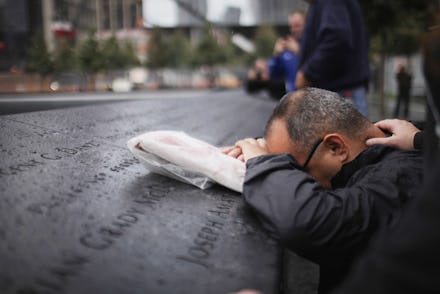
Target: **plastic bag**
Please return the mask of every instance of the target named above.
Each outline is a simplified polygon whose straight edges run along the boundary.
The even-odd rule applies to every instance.
[[[237,192],[242,192],[245,170],[245,164],[239,160],[223,154],[218,148],[207,143],[189,136],[186,133],[177,131],[155,131],[145,133],[129,140],[126,144],[130,150],[144,165],[150,171],[194,185],[202,189],[206,189],[214,183],[218,183]]]

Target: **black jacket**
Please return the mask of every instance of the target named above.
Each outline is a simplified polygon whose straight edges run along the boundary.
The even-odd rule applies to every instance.
[[[416,199],[408,206],[401,220],[391,233],[383,231],[371,243],[370,247],[350,272],[350,276],[335,293],[342,294],[354,293],[359,294],[373,293],[377,294],[394,293],[404,294],[417,293],[440,293],[440,235],[439,231],[440,225],[440,163],[438,159],[435,171],[429,170],[429,180],[419,192]]]
[[[352,261],[365,247],[372,234],[380,227],[392,227],[399,219],[402,206],[412,197],[413,191],[421,184],[423,166],[420,154],[416,151],[400,151],[387,147],[377,145],[364,150],[356,159],[345,165],[332,181],[333,190],[326,190],[308,174],[304,172],[293,157],[287,154],[281,154],[261,156],[248,161],[243,193],[245,200],[255,211],[265,227],[288,248],[320,265],[320,293],[328,292],[344,277]]]
[[[316,0],[310,4],[300,46],[301,50],[299,64],[299,69],[303,71],[306,77],[311,80],[313,86],[338,92],[348,88],[367,85],[369,80],[369,65],[368,61],[369,39],[362,15],[361,9],[357,0]]]

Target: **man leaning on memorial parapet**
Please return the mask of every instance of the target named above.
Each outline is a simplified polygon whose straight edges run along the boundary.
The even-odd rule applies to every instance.
[[[285,96],[276,107],[266,126],[265,139],[245,139],[237,142],[234,149],[228,151],[236,157],[242,154],[247,167],[243,193],[246,203],[254,210],[264,227],[286,247],[320,265],[320,278],[319,293],[327,293],[340,283],[347,273],[353,261],[367,246],[371,236],[380,228],[390,229],[398,222],[404,206],[413,196],[422,179],[422,160],[419,151],[403,151],[380,145],[369,147],[364,143],[369,138],[386,136],[381,130],[372,124],[354,108],[353,104],[333,92],[314,88],[305,88]]]

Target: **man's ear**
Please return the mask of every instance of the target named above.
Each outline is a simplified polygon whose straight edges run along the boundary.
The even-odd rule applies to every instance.
[[[349,155],[349,149],[346,141],[343,136],[337,133],[332,133],[334,134],[329,134],[324,137],[323,140],[323,144],[327,150],[330,154],[330,155],[338,157],[341,162],[345,162],[348,159]]]

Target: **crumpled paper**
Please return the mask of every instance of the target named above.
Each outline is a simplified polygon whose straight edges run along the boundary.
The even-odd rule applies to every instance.
[[[192,137],[183,132],[163,130],[165,131],[154,131],[145,133],[128,140],[127,145],[130,150],[143,164],[149,171],[169,177],[183,182],[188,183],[203,189],[210,187],[213,183],[217,183],[237,192],[242,192],[244,178],[246,168],[244,163],[239,160],[223,154],[218,148],[205,142]]]

